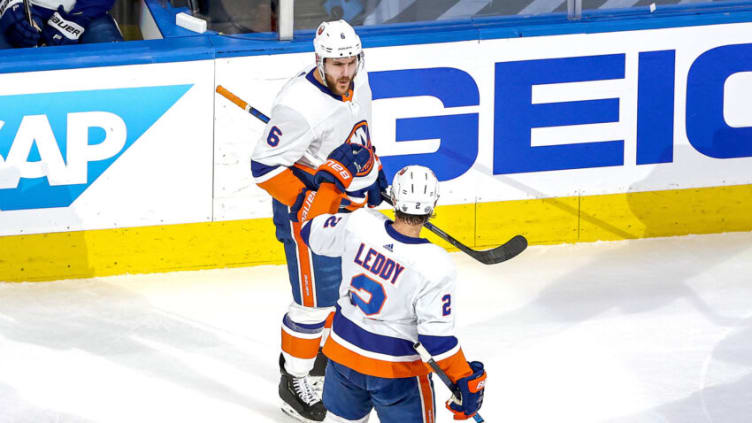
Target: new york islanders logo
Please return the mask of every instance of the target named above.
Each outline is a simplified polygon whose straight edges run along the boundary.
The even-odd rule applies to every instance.
[[[370,139],[370,135],[367,121],[363,120],[356,123],[344,143],[366,147],[367,151],[370,156],[366,164],[357,170],[356,176],[365,176],[370,172],[374,165],[375,161],[373,151],[373,147]],[[366,154],[366,152],[359,153],[356,154]]]
[[[360,177],[365,176],[369,174],[373,168],[375,163],[375,156],[371,148],[365,147],[359,147],[358,144],[351,144],[353,153],[355,155],[362,159],[355,162],[356,168],[356,172],[355,176]],[[358,165],[364,161],[365,163],[362,165]]]
[[[359,144],[372,150],[372,146],[367,121],[363,120],[355,124],[352,129],[350,133],[344,143]]]

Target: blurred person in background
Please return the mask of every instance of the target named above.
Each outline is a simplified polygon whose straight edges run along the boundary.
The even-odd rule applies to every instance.
[[[85,43],[116,42],[124,40],[115,20],[108,14],[116,0],[28,0],[28,10],[23,0],[0,0],[0,49],[31,47],[44,45],[51,46]]]

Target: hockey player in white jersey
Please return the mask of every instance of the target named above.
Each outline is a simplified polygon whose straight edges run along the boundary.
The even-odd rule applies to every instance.
[[[361,209],[349,214],[322,214],[305,223],[301,232],[302,239],[317,254],[342,258],[342,281],[331,331],[323,350],[329,359],[324,386],[323,401],[328,411],[325,422],[366,422],[371,411],[375,407],[381,422],[435,422],[433,385],[429,375],[430,371],[413,348],[414,342],[421,342],[460,390],[462,398],[447,401],[446,406],[458,420],[471,418],[482,405],[486,375],[483,364],[477,361],[467,362],[454,332],[454,302],[456,271],[451,259],[443,249],[419,237],[420,230],[430,217],[438,199],[438,181],[430,169],[420,166],[406,166],[394,178],[391,194],[395,207],[394,223],[375,210]]]
[[[364,56],[360,39],[350,25],[342,20],[322,23],[317,29],[314,41],[316,63],[289,80],[280,91],[272,107],[270,119],[252,154],[251,170],[256,183],[273,197],[273,217],[277,237],[284,245],[293,299],[282,321],[279,394],[283,401],[283,411],[305,421],[322,421],[325,410],[307,375],[322,376],[326,360],[319,352],[326,321],[336,303],[341,275],[339,258],[321,256],[311,252],[300,238],[300,223],[289,220],[289,209],[302,190],[315,191],[319,188],[314,176],[333,151],[344,145],[357,145],[370,148],[371,92],[363,62]],[[363,184],[347,193],[330,183],[319,190],[313,210],[332,203],[333,199],[352,210],[365,205],[375,206],[381,202],[380,190],[387,186],[377,158],[373,158],[371,167],[357,171],[369,177],[360,179]],[[338,173],[339,169],[329,168],[330,175]]]

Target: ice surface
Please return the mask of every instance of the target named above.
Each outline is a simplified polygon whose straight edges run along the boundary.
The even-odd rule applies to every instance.
[[[459,337],[468,358],[484,361],[490,375],[482,414],[488,422],[734,423],[749,422],[752,415],[752,233],[724,234],[571,245],[532,247],[516,259],[494,266],[484,266],[457,252],[451,256],[461,270],[455,307]],[[102,278],[41,283],[0,283],[0,422],[182,422],[293,422],[279,411],[277,362],[281,319],[291,296],[284,266],[265,266],[259,267]],[[443,406],[447,391],[436,378],[438,422],[453,421]]]

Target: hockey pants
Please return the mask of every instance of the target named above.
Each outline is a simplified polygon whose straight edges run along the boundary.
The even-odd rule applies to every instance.
[[[293,300],[282,322],[282,352],[285,357],[285,369],[294,376],[303,376],[311,370],[320,344],[326,321],[336,302],[341,278],[341,259],[314,254],[302,240],[300,236],[301,223],[289,221],[289,207],[273,199],[273,218],[276,229],[276,237],[284,246]]]
[[[431,423],[435,422],[435,397],[433,385],[430,375],[425,375],[401,378],[383,378],[363,374],[330,360],[327,367],[323,395],[324,405],[328,412],[324,422],[341,423],[366,423],[371,411],[375,408],[380,422]]]

